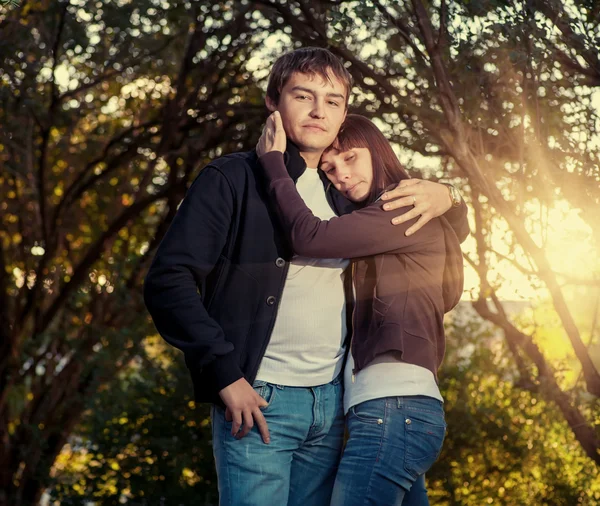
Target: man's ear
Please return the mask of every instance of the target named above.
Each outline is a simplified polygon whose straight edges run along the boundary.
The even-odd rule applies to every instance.
[[[267,96],[265,99],[265,103],[267,108],[270,112],[273,112],[277,110],[277,105],[271,98]]]

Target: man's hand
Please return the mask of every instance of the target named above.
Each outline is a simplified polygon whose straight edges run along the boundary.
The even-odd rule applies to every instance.
[[[397,199],[391,202],[387,202],[383,207],[384,210],[389,211],[408,206],[414,206],[414,208],[400,216],[392,219],[392,224],[399,224],[414,218],[420,216],[416,223],[406,230],[407,237],[417,231],[433,218],[440,216],[450,209],[452,205],[452,201],[448,187],[440,183],[417,179],[407,179],[400,182],[396,188],[387,192],[382,195],[382,200],[386,200]]]
[[[233,421],[232,428],[232,435],[239,439],[247,435],[256,422],[256,424],[264,442],[268,444],[270,440],[269,430],[265,419],[260,409],[262,407],[266,407],[268,404],[253,388],[244,378],[242,378],[222,389],[219,394],[226,407],[226,420]],[[243,430],[239,431],[243,424]]]
[[[269,116],[263,129],[262,134],[257,144],[256,150],[259,157],[271,151],[279,151],[283,153],[286,151],[287,138],[279,111],[275,111]]]

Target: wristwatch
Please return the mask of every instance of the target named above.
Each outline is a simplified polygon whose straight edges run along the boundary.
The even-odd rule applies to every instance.
[[[452,185],[448,183],[441,183],[448,187],[451,200],[452,204],[452,207],[456,207],[460,206],[462,202],[462,198],[458,190]]]

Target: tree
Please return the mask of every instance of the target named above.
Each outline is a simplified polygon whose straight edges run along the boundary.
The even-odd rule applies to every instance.
[[[347,62],[358,86],[354,109],[382,120],[389,135],[405,148],[440,167],[439,175],[462,180],[474,208],[477,254],[469,259],[482,283],[474,305],[481,316],[498,325],[504,332],[511,352],[523,376],[522,385],[540,386],[549,401],[556,403],[588,457],[600,465],[600,440],[593,416],[585,416],[586,407],[575,395],[564,390],[557,378],[557,372],[536,343],[536,332],[524,333],[508,317],[496,292],[503,281],[490,281],[490,260],[495,266],[507,259],[494,252],[490,233],[501,224],[505,242],[512,247],[507,260],[526,272],[534,286],[544,287],[582,371],[581,383],[592,396],[600,397],[600,373],[589,352],[561,285],[562,275],[554,270],[542,245],[547,225],[537,217],[558,201],[565,198],[573,208],[592,209],[600,202],[597,142],[590,137],[597,124],[597,112],[590,99],[597,82],[598,20],[591,2],[532,2],[474,1],[338,2],[335,7],[325,2],[316,8],[301,0],[283,3],[267,0],[259,2],[270,15],[276,28],[291,28],[291,37],[299,43],[326,46]],[[585,216],[593,231],[598,231],[597,213],[590,212]],[[590,339],[598,338],[592,327]]]
[[[112,382],[112,388],[103,388],[91,402],[71,443],[62,452],[54,466],[55,479],[49,495],[63,504],[85,504],[92,500],[105,505],[120,505],[125,498],[129,504],[200,505],[218,504],[215,469],[212,461],[211,434],[208,405],[195,406],[191,394],[191,382],[181,355],[175,353],[156,335],[146,341],[144,353]]]
[[[588,459],[554,404],[546,402],[540,393],[523,389],[518,385],[519,373],[501,334],[490,324],[482,320],[469,305],[461,303],[447,323],[447,356],[439,375],[448,428],[441,456],[427,475],[430,503],[442,506],[462,506],[531,504],[556,506],[593,505],[600,499],[599,470],[587,464]],[[50,496],[64,504],[83,506],[91,501],[106,505],[118,504],[153,505],[217,504],[216,478],[211,456],[211,437],[207,406],[195,406],[189,395],[190,381],[179,354],[175,355],[156,335],[147,340],[144,355],[124,369],[113,382],[90,401],[88,410],[54,466]]]
[[[252,72],[258,57],[263,67],[288,48],[306,44],[327,47],[344,60],[356,81],[352,110],[371,116],[401,148],[409,169],[430,166],[433,176],[456,179],[473,208],[474,251],[467,259],[480,276],[473,307],[502,330],[517,375],[509,380],[551,414],[556,406],[581,448],[596,465],[600,460],[597,422],[600,375],[588,344],[598,343],[597,317],[587,329],[566,296],[575,289],[588,296],[598,293],[598,265],[590,263],[586,280],[557,270],[545,251],[549,209],[561,202],[580,210],[590,229],[592,251],[597,254],[599,223],[595,211],[600,199],[597,132],[598,119],[592,98],[598,90],[598,21],[594,1],[476,0],[422,2],[273,0],[206,2],[148,0],[121,4],[105,1],[29,1],[0,12],[2,70],[0,81],[0,504],[34,504],[45,486],[51,465],[98,390],[117,379],[145,352],[140,343],[154,332],[139,295],[143,274],[190,183],[205,163],[221,153],[252,148],[264,117],[262,71]],[[570,359],[582,374],[567,382],[560,363],[544,345],[543,336],[533,317],[514,318],[498,296],[507,264],[519,270],[544,292],[571,350]],[[493,240],[501,230],[505,251],[499,251]],[[519,392],[495,390],[517,403]],[[284,43],[268,44],[275,37]]]
[[[86,398],[111,379],[139,353],[141,339],[153,331],[141,299],[141,281],[155,247],[162,238],[189,184],[207,160],[222,152],[239,150],[255,137],[264,112],[260,92],[245,66],[249,55],[265,34],[254,35],[249,8],[236,2],[170,2],[144,1],[120,5],[112,2],[25,2],[0,14],[1,50],[4,65],[0,82],[0,224],[0,504],[33,504],[39,499],[52,464],[83,411]]]
[[[445,407],[448,430],[440,458],[427,474],[428,488],[431,503],[442,506],[509,505],[538,505],[567,506],[577,504],[592,506],[600,500],[599,469],[589,465],[589,459],[579,444],[556,404],[546,401],[544,393],[524,388],[520,381],[520,373],[506,341],[494,326],[482,320],[473,309],[462,302],[447,324],[447,355],[439,376]],[[592,415],[587,409],[586,416]]]

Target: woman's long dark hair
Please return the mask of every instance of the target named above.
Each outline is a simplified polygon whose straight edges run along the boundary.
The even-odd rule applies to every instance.
[[[348,114],[340,129],[337,138],[329,149],[335,149],[341,151],[345,151],[355,148],[368,148],[370,152],[373,166],[373,182],[370,193],[365,203],[367,204],[375,201],[388,186],[399,183],[402,179],[409,179],[410,177],[399,161],[387,139],[372,121],[363,116],[355,114]]]

